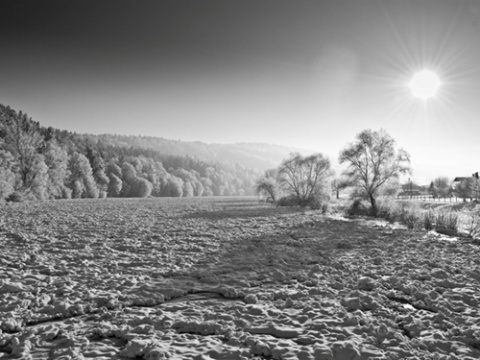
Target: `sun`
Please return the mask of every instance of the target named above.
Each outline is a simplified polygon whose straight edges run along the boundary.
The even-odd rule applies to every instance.
[[[415,73],[408,85],[412,92],[413,96],[423,99],[427,99],[435,96],[441,84],[439,77],[433,72],[429,70],[422,70],[422,71]]]

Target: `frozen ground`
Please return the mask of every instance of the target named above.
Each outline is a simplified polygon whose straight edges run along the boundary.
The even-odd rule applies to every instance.
[[[466,240],[447,241],[433,233],[412,233],[383,224],[323,216],[316,212],[304,212],[260,205],[254,199],[172,199],[126,200],[113,199],[94,201],[59,201],[40,204],[16,204],[0,209],[0,359],[358,359],[480,359],[480,249]]]

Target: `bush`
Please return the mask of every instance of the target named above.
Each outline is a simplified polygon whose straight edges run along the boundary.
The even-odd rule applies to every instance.
[[[347,210],[347,215],[352,216],[365,216],[370,214],[369,210],[362,200],[360,199],[355,199],[351,205]]]
[[[381,198],[377,203],[378,210],[377,215],[377,216],[382,218],[392,223],[399,220],[400,207],[396,201],[390,198]]]
[[[437,215],[437,216],[435,224],[435,231],[436,231],[443,234],[449,235],[453,235],[457,234],[458,230],[458,216],[455,214],[450,213],[450,214],[441,213]]]
[[[435,227],[435,214],[431,211],[429,211],[424,214],[424,226],[425,230],[429,231],[434,229]]]
[[[317,210],[321,208],[321,203],[319,199],[312,197],[309,198],[300,200],[299,203],[300,207],[309,207],[314,210]]]
[[[7,196],[5,200],[8,202],[13,202],[18,203],[37,200],[37,199],[31,192],[25,191],[16,191]]]
[[[420,222],[420,217],[418,213],[415,209],[408,209],[403,213],[402,214],[402,223],[404,223],[407,227],[407,229],[411,230],[415,229],[416,225]]]
[[[277,205],[280,206],[297,206],[299,205],[299,201],[297,197],[294,195],[288,195],[290,196],[285,196],[280,198],[277,202]]]
[[[321,210],[323,215],[330,213],[331,209],[330,203],[323,203],[321,206]]]
[[[419,207],[417,203],[403,202],[398,202],[390,198],[383,198],[378,201],[378,211],[377,216],[383,218],[391,223],[397,221],[407,226],[407,229],[411,230],[415,229],[420,222],[421,217]]]
[[[7,196],[6,199],[7,202],[17,202],[15,203],[23,202],[24,200],[23,194],[17,191],[16,191]]]
[[[480,237],[480,211],[477,211],[477,212],[471,215],[471,219],[468,230],[468,236],[473,239]]]

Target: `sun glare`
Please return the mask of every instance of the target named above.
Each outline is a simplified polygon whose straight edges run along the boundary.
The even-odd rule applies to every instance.
[[[423,99],[427,99],[435,96],[441,84],[439,77],[433,72],[429,70],[424,70],[416,73],[408,84],[414,96]]]

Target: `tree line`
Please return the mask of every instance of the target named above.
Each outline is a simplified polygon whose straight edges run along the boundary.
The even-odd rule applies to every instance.
[[[428,194],[435,198],[446,198],[455,197],[463,199],[465,201],[468,199],[478,199],[480,190],[480,181],[479,181],[478,172],[469,177],[455,178],[453,181],[447,177],[438,177],[431,182],[427,190]]]
[[[210,163],[187,156],[174,156],[159,152],[151,148],[105,144],[95,138],[49,127],[43,127],[21,111],[17,112],[9,107],[0,104],[0,198],[15,201],[26,199],[34,200],[84,198],[127,197],[178,197],[252,195],[254,182],[259,175],[258,170],[247,168],[237,164]]]

